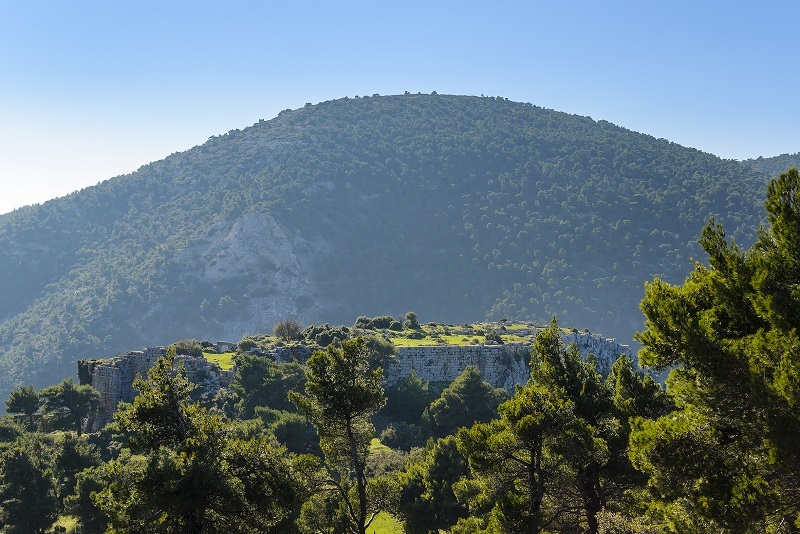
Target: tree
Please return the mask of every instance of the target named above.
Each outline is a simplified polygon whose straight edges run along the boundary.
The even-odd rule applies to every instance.
[[[403,378],[387,390],[387,401],[384,413],[394,418],[413,424],[418,424],[424,411],[433,399],[427,382],[420,379],[412,368],[409,375]]]
[[[72,433],[64,433],[60,435],[56,434],[53,443],[52,461],[51,470],[54,481],[56,496],[61,504],[74,492],[77,474],[87,468],[100,464],[100,454],[96,446],[90,443],[87,435],[78,436]]]
[[[572,424],[569,428],[569,439],[564,439],[559,449],[566,466],[570,471],[570,479],[580,507],[584,513],[584,519],[587,531],[595,534],[598,530],[597,514],[609,504],[609,500],[615,493],[612,488],[614,471],[629,465],[625,456],[627,445],[627,435],[620,435],[621,424],[613,402],[613,390],[597,371],[596,363],[591,355],[585,358],[574,345],[564,346],[555,317],[547,329],[538,334],[535,342],[531,367],[531,379],[534,384],[547,389],[553,397],[564,399],[572,408]]]
[[[237,357],[234,379],[231,389],[240,397],[239,408],[242,417],[247,418],[253,417],[255,408],[259,406],[266,406],[278,410],[293,410],[294,406],[288,399],[288,391],[302,391],[305,384],[305,373],[302,366],[295,362],[278,363],[266,356],[252,355],[241,355]]]
[[[518,388],[514,396],[499,407],[499,419],[461,429],[458,436],[459,449],[468,460],[472,476],[459,487],[459,494],[471,501],[479,514],[492,515],[503,524],[506,531],[537,534],[559,516],[558,510],[548,510],[545,500],[552,492],[553,483],[562,467],[558,446],[574,422],[572,403],[543,386],[532,383]]]
[[[360,337],[364,340],[366,354],[368,354],[370,369],[387,368],[394,359],[397,351],[393,343],[386,338],[380,335],[367,335]]]
[[[285,319],[278,322],[272,332],[280,339],[286,342],[297,339],[299,337],[303,330],[302,324],[298,321],[293,319]]]
[[[28,419],[27,429],[32,432],[35,428],[33,415],[40,409],[41,401],[39,394],[35,390],[33,386],[28,386],[19,386],[11,391],[6,402],[6,408],[9,413],[14,414],[21,414]]]
[[[300,410],[305,413],[317,428],[329,475],[324,484],[338,495],[338,509],[345,515],[348,532],[355,534],[365,534],[368,527],[381,508],[380,503],[370,499],[366,466],[370,443],[374,433],[374,428],[369,421],[370,417],[379,411],[385,403],[382,368],[370,371],[369,356],[363,338],[342,341],[340,348],[329,346],[323,351],[316,351],[308,361],[306,394],[291,392],[290,397]]]
[[[401,488],[399,507],[400,514],[404,521],[406,534],[420,534],[437,533],[441,530],[447,530],[461,518],[467,516],[469,512],[466,503],[458,501],[452,488],[460,479],[468,474],[467,461],[458,450],[456,437],[448,436],[436,441],[430,441],[418,458],[410,461],[402,473],[398,477]]]
[[[469,461],[472,477],[460,485],[460,493],[478,508],[477,516],[486,524],[492,523],[508,531],[538,533],[544,529],[565,531],[580,530],[595,533],[599,531],[598,514],[604,509],[616,509],[625,489],[632,489],[643,482],[635,473],[627,457],[628,417],[653,412],[660,414],[658,387],[633,371],[630,358],[623,356],[612,366],[612,373],[606,380],[599,374],[593,357],[583,357],[574,345],[564,346],[555,318],[548,327],[537,335],[531,360],[531,379],[527,385],[518,387],[513,397],[498,408],[498,419],[459,431],[459,446]],[[467,529],[468,520],[460,528]]]
[[[16,442],[18,438],[25,434],[25,430],[10,416],[4,416],[0,418],[0,451],[10,448]]]
[[[477,422],[487,422],[496,416],[498,405],[509,396],[506,391],[501,388],[494,388],[487,382],[483,380],[480,370],[473,366],[467,366],[461,374],[446,388],[442,392],[439,398],[432,402],[423,415],[423,425],[427,425],[434,437],[443,437],[454,433],[461,427],[468,427]]]
[[[44,459],[33,454],[23,445],[19,445],[3,452],[0,458],[0,524],[3,533],[16,534],[42,534],[53,522],[57,514],[57,507],[53,492],[52,481],[46,470],[46,466],[41,464]]]
[[[114,479],[105,465],[101,465],[89,467],[76,474],[74,493],[65,499],[65,512],[78,519],[80,526],[79,532],[87,534],[101,534],[106,532],[109,518],[93,503],[92,494],[101,492],[113,483],[119,484],[120,480]]]
[[[64,418],[73,424],[78,436],[82,433],[83,420],[94,414],[99,404],[99,393],[89,385],[82,385],[76,386],[71,378],[63,380],[60,384],[41,389],[40,395],[45,413],[58,420]]]
[[[109,519],[110,528],[119,533],[150,532],[164,533],[239,532],[246,533],[291,532],[294,510],[299,506],[302,485],[296,464],[275,442],[264,436],[238,437],[229,422],[220,416],[209,412],[189,397],[192,389],[183,369],[175,365],[175,351],[171,349],[148,371],[148,380],[140,379],[134,383],[140,393],[131,404],[122,407],[115,417],[116,424],[130,435],[130,443],[137,454],[125,454],[105,465],[95,479],[113,481],[104,489],[92,495],[93,502]]]
[[[800,338],[798,331],[800,312],[800,174],[793,168],[770,182],[765,203],[769,226],[760,230],[756,241],[748,252],[729,242],[721,226],[712,219],[703,231],[699,242],[708,255],[708,266],[698,262],[682,285],[671,285],[657,278],[646,286],[641,308],[646,318],[645,330],[636,337],[641,343],[640,362],[657,369],[672,369],[666,386],[677,410],[655,421],[636,421],[631,438],[631,454],[635,465],[649,475],[651,507],[663,520],[682,529],[710,529],[733,532],[760,532],[777,530],[779,525],[800,524],[800,503],[796,491],[800,484],[800,411]]]
[[[199,404],[191,402],[191,393],[198,387],[188,379],[184,369],[175,362],[176,352],[174,347],[169,347],[166,357],[159,357],[154,365],[149,370],[146,378],[138,377],[132,386],[140,393],[134,399],[133,403],[124,405],[116,412],[114,417],[119,427],[130,434],[130,443],[133,449],[149,452],[156,450],[163,446],[172,447],[184,443],[196,430],[193,426],[201,412]]]
[[[414,330],[421,329],[415,312],[410,311],[405,314],[405,319],[403,325],[404,329],[416,329]]]

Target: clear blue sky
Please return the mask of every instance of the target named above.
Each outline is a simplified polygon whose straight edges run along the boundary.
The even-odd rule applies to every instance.
[[[0,213],[71,192],[204,142],[208,137],[276,116],[280,110],[345,96],[423,92],[498,96],[599,119],[729,158],[740,159],[800,151],[800,77],[797,23],[800,19],[800,2],[789,2],[653,1],[454,2],[436,1],[363,2],[169,1],[0,1]]]

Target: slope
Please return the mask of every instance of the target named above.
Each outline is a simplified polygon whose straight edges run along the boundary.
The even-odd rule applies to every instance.
[[[555,313],[566,323],[628,340],[642,321],[638,308],[643,282],[657,274],[675,281],[699,252],[695,240],[709,216],[716,215],[727,229],[757,228],[766,176],[750,167],[599,121],[498,98],[408,94],[400,96],[341,99],[305,107],[208,140],[204,144],[60,199],[0,216],[0,318],[0,395],[19,382],[41,386],[73,374],[77,358],[109,356],[135,346],[152,345],[182,337],[239,339],[244,333],[269,330],[278,319],[291,316],[306,322],[349,322],[359,313],[396,315],[412,309],[422,317],[438,317],[454,323],[483,318],[546,321]],[[739,229],[737,238],[748,243],[752,236]]]

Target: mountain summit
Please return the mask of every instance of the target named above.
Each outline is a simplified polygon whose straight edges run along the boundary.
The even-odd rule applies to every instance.
[[[398,315],[409,310],[455,323],[484,318],[549,321],[550,317],[627,341],[643,321],[638,308],[643,282],[657,275],[676,282],[700,253],[695,239],[712,214],[727,228],[756,229],[763,216],[762,201],[766,174],[751,167],[600,121],[497,98],[409,94],[402,96],[345,98],[280,113],[276,118],[208,139],[206,143],[71,195],[0,216],[0,318],[1,394],[17,383],[49,384],[74,372],[76,359],[112,355],[134,347],[162,343],[185,337],[238,340],[245,332],[268,332],[279,319],[292,316],[306,322],[351,322],[358,313]],[[747,243],[753,236],[746,233],[735,237]]]

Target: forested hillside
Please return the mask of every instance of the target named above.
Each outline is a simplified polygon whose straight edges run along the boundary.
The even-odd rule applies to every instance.
[[[800,152],[792,154],[784,154],[777,156],[765,158],[761,157],[752,159],[742,161],[757,171],[765,173],[771,177],[775,177],[789,169],[800,167]]]
[[[359,313],[397,315],[414,308],[422,319],[436,317],[454,323],[483,318],[548,321],[555,313],[566,323],[628,341],[644,321],[638,308],[644,282],[656,275],[675,282],[691,266],[690,258],[701,254],[695,238],[712,214],[742,243],[749,244],[762,219],[766,174],[751,167],[600,121],[497,98],[407,94],[402,96],[347,98],[304,107],[210,139],[204,144],[69,196],[0,217],[0,347],[1,397],[20,382],[43,386],[74,374],[76,359],[107,356],[127,349],[181,338],[238,339],[246,332],[264,331],[286,316],[306,322],[348,322]]]

